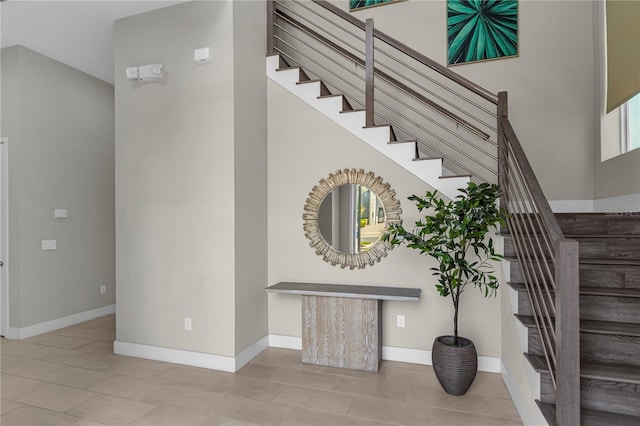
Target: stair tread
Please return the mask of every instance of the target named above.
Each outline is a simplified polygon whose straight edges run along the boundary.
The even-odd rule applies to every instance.
[[[636,384],[640,384],[640,367],[616,364],[589,363],[582,361],[580,364],[580,377],[590,379],[620,382]],[[523,353],[529,361],[534,369],[538,372],[544,372],[548,373],[549,370],[545,360],[544,356],[535,354]]]
[[[442,162],[443,158],[441,157],[421,157],[419,158],[414,158],[413,161],[417,161],[434,160],[441,160]]]
[[[638,417],[603,411],[588,409],[581,409],[581,424],[585,426],[596,425],[637,426],[639,421]],[[556,408],[554,404],[543,402],[536,400],[536,402],[550,426],[556,426]]]
[[[471,175],[469,174],[462,174],[460,175],[440,176],[439,179],[443,179],[458,178],[471,178]]]
[[[583,295],[608,296],[616,296],[625,297],[640,298],[640,288],[628,288],[606,287],[580,287],[579,293]],[[526,291],[526,287],[524,283],[520,282],[507,282],[507,285],[518,291]]]
[[[625,266],[629,266],[633,267],[640,266],[640,260],[634,259],[617,259],[595,258],[579,258],[579,265],[604,265]],[[519,261],[518,257],[512,256],[505,256],[504,259],[508,261]],[[536,261],[545,259],[537,257],[526,256],[525,259],[535,259]],[[550,259],[546,259],[550,264],[551,260]]]
[[[295,66],[290,66],[286,67],[281,67],[276,69],[276,72],[291,70],[295,70],[295,69],[299,70],[302,68]]]
[[[313,83],[322,83],[322,80],[316,79],[312,79],[310,80],[305,80],[297,82],[296,84],[299,85]]]
[[[616,335],[622,335],[636,337],[640,337],[640,324],[608,321],[588,320],[580,320],[580,332],[590,333]],[[528,315],[514,314],[514,315],[525,327],[535,327],[535,321],[533,316]]]
[[[414,143],[417,141],[413,140],[392,140],[387,143],[389,144],[399,144],[410,143]]]
[[[565,238],[570,239],[586,240],[593,239],[622,239],[635,240],[640,239],[640,234],[601,234],[597,233],[592,234],[576,233],[563,232]],[[511,234],[508,229],[504,228],[499,231],[497,234],[506,237],[511,237]],[[537,233],[533,235],[542,235]]]
[[[635,297],[640,298],[640,288],[622,288],[600,287],[581,287],[579,291],[580,294],[589,295],[614,296]]]
[[[321,95],[316,98],[319,99],[330,98],[335,97],[342,97],[345,95],[339,94],[329,94],[327,95]]]
[[[344,113],[361,112],[366,112],[365,109],[353,109],[349,110],[344,110],[340,111],[340,113]]]

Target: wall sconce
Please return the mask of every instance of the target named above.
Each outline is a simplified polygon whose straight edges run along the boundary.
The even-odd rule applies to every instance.
[[[146,65],[130,67],[126,67],[126,77],[129,79],[136,79],[139,81],[150,81],[156,79],[162,78],[163,76],[164,67],[163,64],[150,64]]]

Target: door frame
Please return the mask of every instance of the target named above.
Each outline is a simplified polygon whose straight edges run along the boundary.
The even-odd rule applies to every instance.
[[[8,232],[8,203],[9,199],[8,194],[8,138],[0,137],[0,225],[0,260],[4,264],[0,269],[0,335],[7,337],[9,329],[9,302],[8,243],[9,239]]]

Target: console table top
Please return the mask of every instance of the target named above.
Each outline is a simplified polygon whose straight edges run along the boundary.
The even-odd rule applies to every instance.
[[[309,283],[281,282],[264,289],[268,292],[305,295],[352,298],[384,300],[403,301],[420,301],[421,288],[406,288],[394,287],[372,286],[349,285],[333,284]]]

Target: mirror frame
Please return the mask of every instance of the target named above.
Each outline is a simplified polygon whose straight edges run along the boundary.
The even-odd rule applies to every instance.
[[[335,188],[345,184],[357,184],[367,187],[379,198],[383,205],[386,219],[384,231],[392,224],[397,224],[401,222],[400,216],[402,212],[399,201],[395,198],[396,194],[389,184],[384,182],[382,178],[376,176],[371,172],[366,172],[362,169],[345,169],[330,173],[327,178],[320,180],[318,185],[313,187],[306,201],[303,216],[305,236],[310,240],[309,245],[314,248],[317,255],[327,262],[334,266],[338,265],[342,268],[361,269],[369,265],[373,265],[382,258],[387,256],[387,252],[394,247],[388,242],[379,240],[363,253],[350,254],[337,251],[325,241],[320,232],[318,224],[318,214],[322,200]]]

